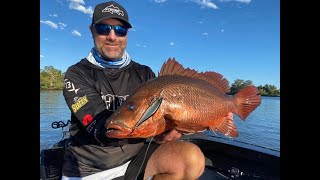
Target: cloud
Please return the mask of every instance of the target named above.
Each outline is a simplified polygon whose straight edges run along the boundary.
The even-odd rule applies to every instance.
[[[82,0],[70,0],[69,8],[72,9],[82,12],[85,14],[89,14],[90,16],[91,18],[93,14],[93,8],[91,6],[87,7],[83,6],[85,5],[85,2]]]
[[[190,0],[196,3],[202,7],[202,8],[206,8],[219,9],[219,7],[210,0]],[[247,3],[247,4],[251,2],[253,0],[220,0],[220,2],[229,2],[233,1],[241,3]]]
[[[207,34],[209,33],[205,32],[203,33],[202,34],[202,35],[207,36],[209,35]]]
[[[73,35],[81,37],[81,33],[79,31],[75,30],[71,31],[71,32]]]
[[[48,16],[54,17],[58,17],[58,15],[56,14],[51,14]]]
[[[54,29],[57,29],[58,27],[58,25],[57,24],[52,22],[53,21],[47,21],[49,20],[45,21],[40,20],[40,23],[46,24],[47,25]]]
[[[215,5],[215,4],[210,1],[212,0],[191,0],[194,2],[201,6],[201,7],[206,8],[218,9],[217,5]]]
[[[219,31],[224,32],[224,29],[222,29]]]
[[[58,23],[61,30],[63,30],[67,25],[63,23],[60,22]]]
[[[47,25],[54,29],[58,29],[58,26],[62,31],[67,25],[61,22],[58,23],[58,24],[48,20],[46,21],[39,20],[41,21],[39,22]]]
[[[154,0],[154,2],[159,3],[163,3],[167,1],[168,0]]]
[[[82,0],[70,0],[68,1],[80,4],[84,4],[86,3]]]
[[[137,47],[141,47],[146,48],[148,46],[144,45],[136,44]]]
[[[41,55],[40,53],[40,58],[43,58],[44,56],[45,55]]]
[[[250,0],[219,0],[222,2],[234,1],[242,3],[249,3],[252,1]]]
[[[174,46],[174,42],[170,42],[169,45]]]

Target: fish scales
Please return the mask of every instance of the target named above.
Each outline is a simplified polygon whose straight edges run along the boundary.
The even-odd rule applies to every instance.
[[[231,96],[226,94],[230,88],[228,81],[221,75],[215,72],[204,72],[198,73],[197,71],[182,67],[175,59],[170,59],[163,64],[158,77],[146,82],[136,89],[134,93],[120,106],[106,122],[105,126],[107,130],[106,136],[113,138],[147,138],[161,133],[168,129],[174,128],[184,133],[193,133],[205,130],[210,130],[219,132],[231,137],[239,136],[233,120],[227,117],[230,112],[239,115],[242,120],[245,120],[250,113],[260,105],[261,101],[261,97],[258,90],[255,86],[249,86],[243,89],[236,94]]]
[[[164,105],[168,106],[167,110],[172,110],[176,111],[175,120],[179,121],[183,121],[186,123],[191,123],[202,124],[202,122],[207,123],[206,121],[214,120],[215,117],[224,115],[232,111],[233,106],[227,106],[233,103],[227,102],[233,100],[225,94],[223,94],[217,90],[211,85],[205,81],[198,79],[191,78],[182,76],[162,76],[155,82],[150,82],[159,87],[158,91],[164,90],[163,93]],[[223,109],[224,111],[219,110]]]

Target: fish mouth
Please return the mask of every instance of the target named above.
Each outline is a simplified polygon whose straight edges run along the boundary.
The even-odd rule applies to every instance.
[[[132,131],[132,129],[118,125],[114,124],[109,124],[106,129],[106,133],[105,133],[107,137],[112,138],[124,138],[129,136],[129,135]]]

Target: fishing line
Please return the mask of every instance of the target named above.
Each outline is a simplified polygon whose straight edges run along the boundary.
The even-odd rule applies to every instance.
[[[153,140],[155,135],[157,131],[157,129],[156,129],[153,136],[151,138],[147,147],[143,160],[138,172],[136,178],[135,176],[135,180],[137,180],[138,177],[141,170],[146,159],[147,153],[151,144],[152,140]]]

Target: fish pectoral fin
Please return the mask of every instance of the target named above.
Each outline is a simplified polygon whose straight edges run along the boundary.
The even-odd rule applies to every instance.
[[[175,128],[184,135],[188,135],[193,134],[197,131],[194,130],[189,128],[186,128],[178,126]]]
[[[204,129],[202,130],[189,132],[182,132],[183,135],[189,135],[197,133],[200,133],[205,131],[208,129]]]
[[[223,117],[220,121],[222,122],[219,125],[209,126],[209,129],[214,132],[217,131],[227,136],[233,137],[233,138],[238,136],[238,132],[236,126],[235,126],[233,118],[230,118],[229,114],[228,116]]]
[[[182,134],[187,135],[193,134],[198,132],[202,132],[208,129],[205,128],[205,127],[197,125],[196,123],[195,125],[189,124],[185,124],[177,123],[176,121],[176,129],[182,133]]]

